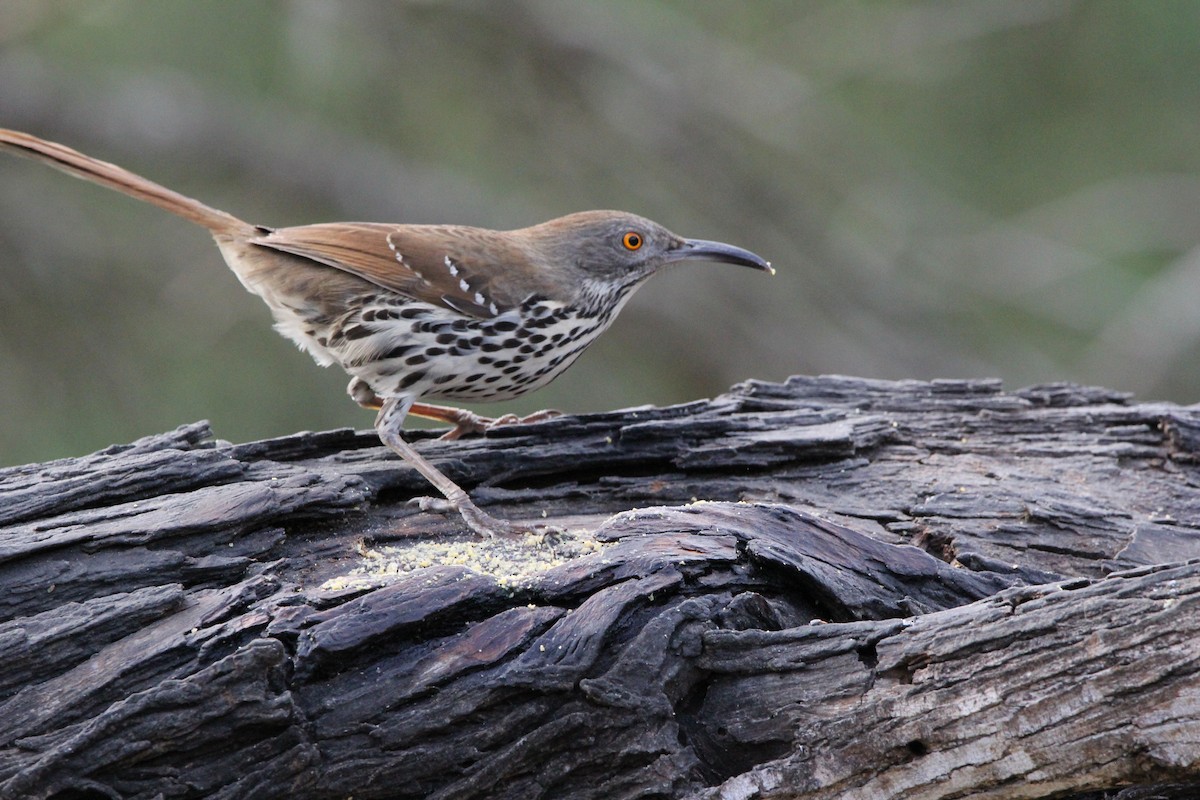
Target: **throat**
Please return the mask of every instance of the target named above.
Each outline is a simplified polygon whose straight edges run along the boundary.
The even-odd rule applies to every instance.
[[[633,294],[649,276],[633,276],[624,284],[592,280],[584,281],[572,307],[579,318],[601,318],[605,320],[604,329],[621,310]]]

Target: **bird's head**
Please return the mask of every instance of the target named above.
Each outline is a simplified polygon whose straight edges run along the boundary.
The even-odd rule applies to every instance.
[[[569,269],[579,277],[619,287],[636,285],[665,265],[685,260],[705,260],[745,266],[774,273],[770,263],[750,251],[725,243],[680,237],[653,221],[630,213],[615,211],[587,211],[564,216],[518,232],[526,237],[545,264]]]

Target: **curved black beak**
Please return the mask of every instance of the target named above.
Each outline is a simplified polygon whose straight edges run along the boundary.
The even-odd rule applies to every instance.
[[[773,275],[775,271],[771,264],[753,252],[731,245],[719,242],[694,239],[685,239],[680,246],[667,252],[664,260],[670,262],[694,259],[711,261],[745,266],[769,272]]]

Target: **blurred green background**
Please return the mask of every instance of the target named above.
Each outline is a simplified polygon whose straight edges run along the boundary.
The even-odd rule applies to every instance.
[[[5,0],[0,6],[0,126],[29,130],[115,162],[253,222],[272,225],[352,219],[519,227],[583,208],[620,208],[651,216],[682,235],[731,241],[774,260],[777,278],[730,266],[695,264],[660,275],[636,296],[612,330],[564,378],[506,410],[593,410],[714,396],[736,380],[831,372],[890,378],[1002,377],[1009,387],[1062,379],[1101,384],[1152,399],[1196,402],[1200,390],[1200,4],[1048,0],[930,2],[703,2],[698,0],[451,2],[200,0]],[[344,396],[345,375],[320,368],[271,330],[266,309],[239,286],[204,232],[158,210],[26,161],[0,155],[0,464],[11,464],[83,453],[200,418],[211,418],[220,437],[241,440],[373,421]]]

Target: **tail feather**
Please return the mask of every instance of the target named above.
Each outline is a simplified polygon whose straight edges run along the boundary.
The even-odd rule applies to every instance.
[[[0,149],[42,162],[74,176],[115,190],[159,207],[204,227],[216,234],[247,233],[254,227],[227,213],[210,207],[196,200],[175,192],[116,165],[90,157],[65,146],[17,131],[0,128]]]

